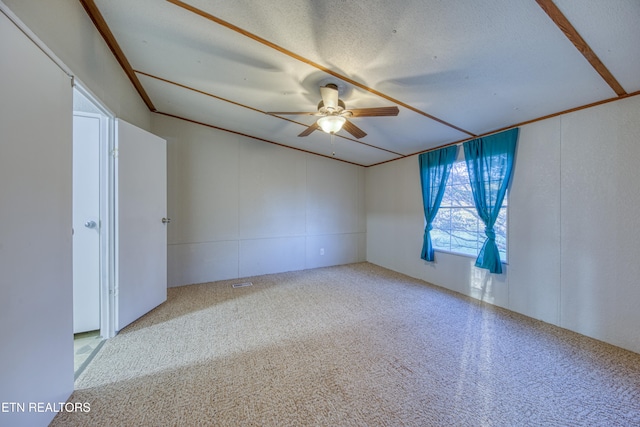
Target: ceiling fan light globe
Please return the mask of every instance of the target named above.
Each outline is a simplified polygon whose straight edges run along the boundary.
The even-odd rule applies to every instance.
[[[321,118],[317,122],[318,126],[325,132],[330,134],[334,134],[341,130],[342,127],[346,121],[345,117],[337,116],[326,116]]]

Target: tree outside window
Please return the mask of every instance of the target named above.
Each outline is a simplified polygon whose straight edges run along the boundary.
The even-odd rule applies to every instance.
[[[454,163],[446,186],[444,196],[437,215],[434,220],[431,235],[433,247],[438,250],[477,257],[486,239],[483,221],[478,217],[474,202],[466,165],[464,161]],[[495,224],[496,242],[503,262],[507,261],[507,214],[508,196],[505,196],[500,212]]]

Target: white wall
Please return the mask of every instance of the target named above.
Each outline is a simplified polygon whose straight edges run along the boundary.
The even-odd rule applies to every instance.
[[[153,132],[168,140],[168,212],[170,217],[168,259],[169,285],[174,286],[363,261],[365,256],[364,168],[259,141],[156,114],[153,119]]]
[[[626,100],[593,109],[587,113],[568,115],[562,122],[561,173],[561,251],[562,267],[560,308],[562,326],[597,338],[606,337],[614,344],[640,352],[640,236],[638,217],[640,210],[640,95]]]
[[[0,142],[0,326],[0,403],[23,403],[26,412],[12,412],[10,405],[0,409],[0,425],[23,426],[47,425],[56,413],[27,412],[28,402],[64,402],[73,390],[72,270],[71,249],[71,176],[72,98],[70,78],[55,65],[1,13],[0,14]]]
[[[474,267],[472,258],[436,252],[436,263],[426,263],[419,258],[424,224],[422,209],[417,156],[369,168],[366,172],[367,260],[380,265],[621,347],[640,353],[640,311],[636,308],[640,300],[640,261],[640,230],[636,220],[640,207],[640,170],[637,163],[640,158],[640,97],[636,96],[521,127],[513,184],[509,195],[508,228],[508,264],[503,275],[493,275]]]

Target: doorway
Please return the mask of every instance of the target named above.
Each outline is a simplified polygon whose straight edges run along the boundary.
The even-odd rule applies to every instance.
[[[74,344],[74,370],[77,377],[100,347],[102,340],[113,336],[113,332],[109,296],[110,283],[112,279],[111,233],[113,221],[113,192],[112,185],[113,167],[110,155],[113,135],[112,127],[113,116],[97,102],[90,93],[76,83],[73,92],[73,205],[72,209],[73,245],[73,322]]]
[[[117,118],[76,81],[73,99],[74,112],[73,117],[73,291],[74,334],[96,335],[102,339],[111,338],[120,330],[166,300],[167,296],[167,226],[171,220],[167,217],[166,140]]]

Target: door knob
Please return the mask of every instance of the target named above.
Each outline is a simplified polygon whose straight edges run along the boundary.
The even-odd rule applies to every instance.
[[[90,229],[92,229],[96,228],[97,225],[95,221],[89,221],[85,222],[84,226]]]
[[[165,224],[170,223],[171,221],[171,219],[169,218],[162,218],[162,223]]]

